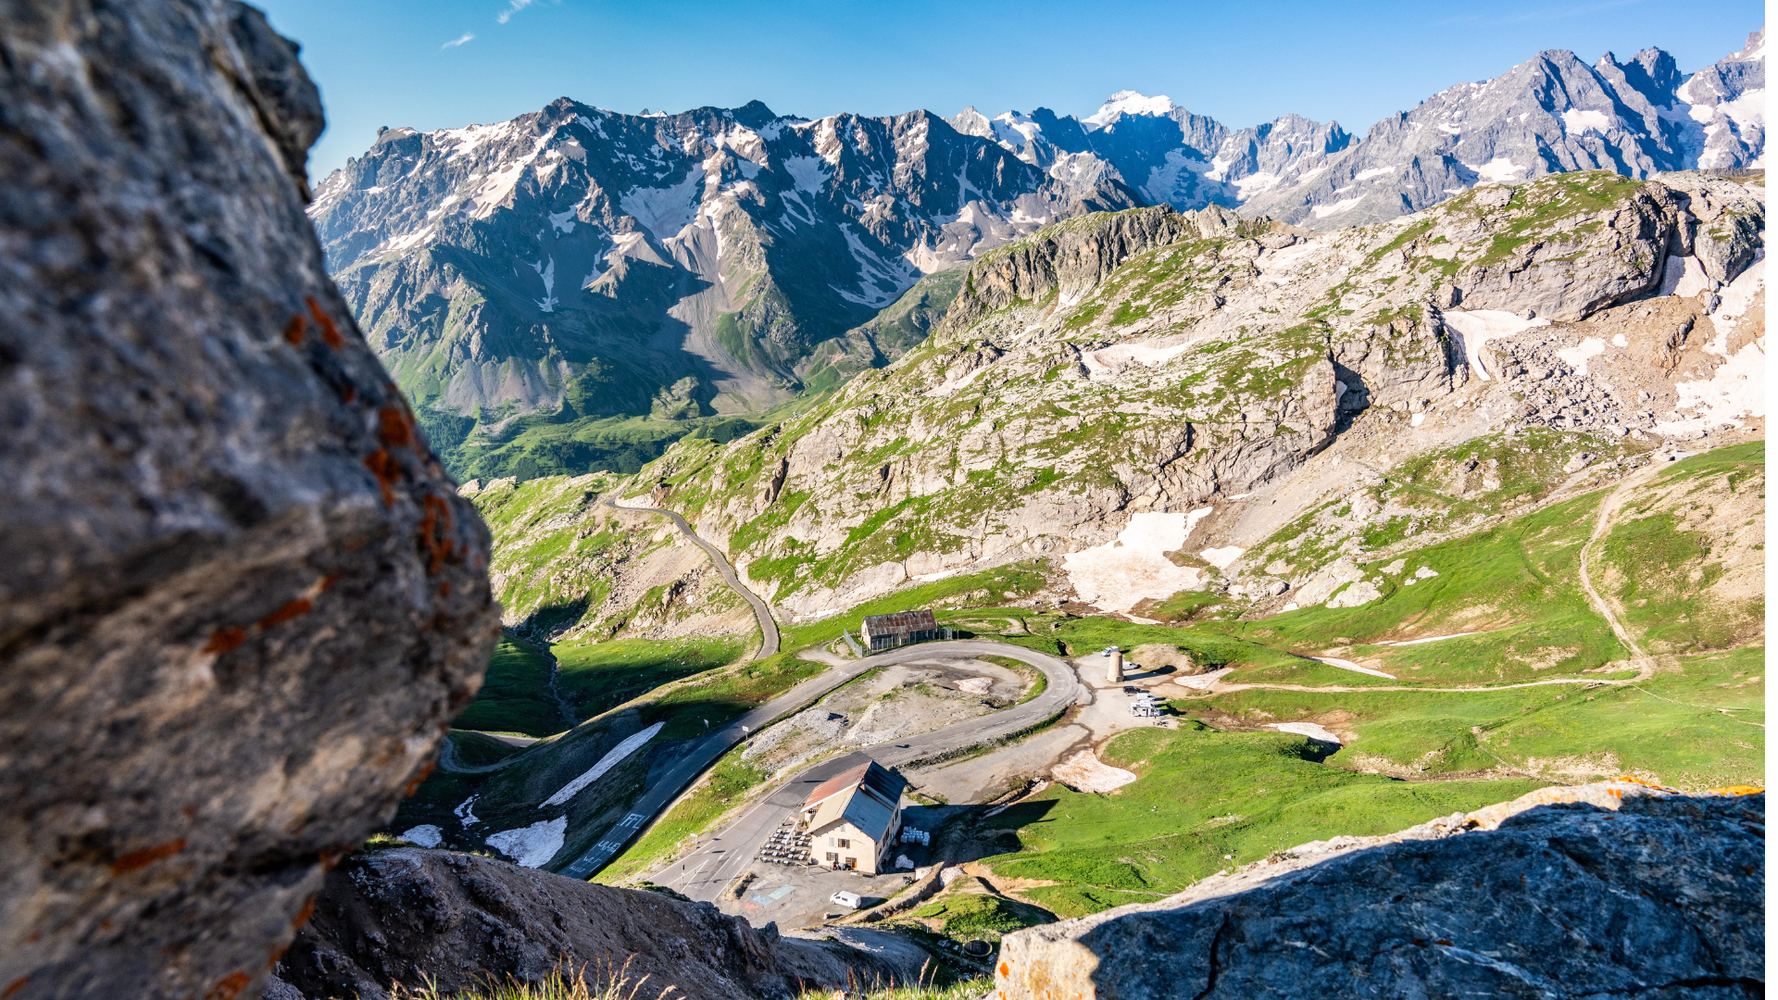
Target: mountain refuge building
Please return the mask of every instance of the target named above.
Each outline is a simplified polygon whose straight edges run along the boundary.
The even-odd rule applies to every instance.
[[[890,869],[893,848],[901,823],[900,797],[908,782],[872,760],[824,781],[807,798],[801,810],[802,825],[809,836],[812,860],[826,867],[876,874]]]
[[[873,652],[919,642],[935,640],[939,637],[939,627],[930,609],[863,617],[861,633],[869,649]]]

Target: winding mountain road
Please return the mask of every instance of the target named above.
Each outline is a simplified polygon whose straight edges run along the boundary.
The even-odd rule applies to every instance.
[[[799,808],[811,789],[825,779],[871,759],[889,768],[961,751],[1019,733],[1055,716],[1080,699],[1080,687],[1075,668],[1060,657],[990,640],[977,639],[924,643],[874,654],[856,662],[865,669],[935,657],[975,657],[989,655],[1014,658],[1037,668],[1045,674],[1046,688],[1034,699],[992,714],[958,722],[914,737],[877,744],[805,769],[770,793],[687,857],[674,859],[669,867],[684,876],[659,874],[655,878],[694,899],[714,901],[729,882],[740,874],[782,819]]]
[[[762,635],[762,644],[752,659],[763,659],[776,655],[780,646],[780,635],[775,620],[767,603],[742,583],[736,570],[722,551],[712,543],[700,537],[679,513],[659,508],[621,505],[608,496],[604,501],[607,506],[616,510],[651,513],[667,517],[690,540],[708,554],[725,583],[751,606]]]

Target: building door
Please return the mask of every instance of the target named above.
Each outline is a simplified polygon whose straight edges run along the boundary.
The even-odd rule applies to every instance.
[[[855,870],[857,866],[857,859],[853,857],[845,857],[843,867],[848,870]]]

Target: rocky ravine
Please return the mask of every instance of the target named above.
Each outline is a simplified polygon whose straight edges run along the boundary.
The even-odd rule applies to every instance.
[[[1307,845],[1229,875],[1210,877],[1181,895],[1022,931],[1004,938],[996,965],[996,998],[1023,1000],[1061,996],[1134,1000],[1270,995],[1744,998],[1764,992],[1764,795],[1688,797],[1666,794],[1627,782],[1535,791],[1524,800],[1434,822],[1385,838],[1347,838]]]
[[[0,173],[0,298],[9,320],[0,327],[0,500],[8,513],[0,541],[0,799],[0,992],[13,1000],[54,997],[229,998],[251,995],[305,916],[326,869],[380,825],[431,763],[445,722],[474,696],[499,624],[486,577],[488,533],[438,465],[334,288],[304,214],[306,149],[323,127],[319,101],[289,42],[272,33],[259,11],[221,0],[78,4],[41,0],[0,7]]]
[[[1372,468],[1508,427],[1538,424],[1647,439],[1716,433],[1763,415],[1763,400],[1713,390],[1763,358],[1762,188],[1686,174],[1644,183],[1591,172],[1553,176],[1513,188],[1491,185],[1397,222],[1318,235],[1243,221],[1219,208],[1184,214],[1155,208],[1072,220],[980,258],[935,336],[891,367],[859,376],[825,405],[727,445],[683,440],[638,477],[642,486],[723,541],[758,589],[795,616],[828,614],[908,584],[1031,557],[1050,557],[1077,598],[1111,612],[1248,571],[1240,557],[1321,497],[1283,489],[1321,451],[1359,441]],[[1638,364],[1663,357],[1660,378],[1632,377]]]

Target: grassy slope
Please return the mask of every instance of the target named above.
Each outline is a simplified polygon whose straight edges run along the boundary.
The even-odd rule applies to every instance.
[[[562,731],[565,727],[560,711],[547,691],[550,669],[548,661],[532,646],[503,636],[496,648],[476,700],[452,721],[455,728],[543,737]]]
[[[1734,555],[1733,539],[1685,527],[1685,515],[1727,505],[1731,510],[1764,507],[1764,442],[1749,442],[1695,455],[1664,470],[1653,487],[1640,491],[1620,514],[1605,541],[1603,559],[1611,566],[1614,593],[1627,624],[1653,653],[1677,653],[1722,650],[1738,646],[1763,629],[1764,591],[1724,600],[1711,590],[1727,571],[1726,560]],[[1745,524],[1729,529],[1736,533],[1754,528],[1757,521],[1750,517]]]
[[[561,666],[559,688],[583,719],[592,717],[668,683],[735,662],[746,650],[747,640],[737,635],[666,640],[626,639],[597,642],[572,641],[551,646]]]
[[[1688,789],[1764,782],[1763,644],[1711,650],[1704,631],[1702,651],[1674,659],[1653,677],[1632,686],[1581,684],[1466,692],[1241,690],[1174,703],[1182,712],[1256,728],[1270,721],[1317,720],[1358,738],[1320,764],[1303,738],[1266,732],[1218,732],[1195,722],[1180,732],[1141,731],[1114,738],[1104,756],[1143,777],[1114,795],[1085,795],[1054,786],[992,822],[1019,834],[1021,850],[991,861],[997,875],[1058,881],[1024,895],[1064,916],[1167,894],[1204,875],[1307,840],[1339,834],[1381,833],[1516,795],[1549,781],[1593,781],[1626,773]],[[1500,684],[1562,677],[1585,681],[1628,675],[1609,667],[1628,655],[1577,587],[1576,563],[1604,489],[1496,523],[1471,535],[1403,553],[1404,570],[1386,578],[1370,568],[1384,596],[1356,609],[1311,608],[1250,623],[1204,620],[1180,628],[1012,611],[1023,632],[1057,637],[1072,651],[1164,641],[1236,668],[1228,681],[1347,688]],[[1664,522],[1612,533],[1608,558],[1639,571],[1625,587],[1649,589],[1666,580],[1657,608],[1632,617],[1637,631],[1670,628],[1675,601],[1704,623],[1720,619],[1696,605],[1696,593],[1712,579],[1707,548]],[[1689,460],[1664,475],[1728,479],[1763,490],[1763,448],[1733,447]],[[1289,654],[1333,649],[1348,657],[1373,659],[1403,681],[1373,679],[1296,659]],[[1377,639],[1480,630],[1488,634],[1394,649],[1371,644]],[[1368,772],[1379,768],[1439,780],[1401,781]],[[1440,575],[1405,585],[1423,564]],[[1521,483],[1520,495],[1547,496],[1548,488]]]
[[[1381,661],[1382,670],[1413,681],[1466,684],[1511,682],[1566,676],[1628,658],[1628,653],[1589,604],[1578,583],[1577,561],[1604,493],[1597,491],[1453,541],[1406,553],[1402,571],[1390,576],[1373,566],[1371,578],[1380,584],[1382,598],[1355,608],[1311,608],[1226,628],[1231,635],[1305,653],[1347,646],[1346,658]],[[1396,648],[1377,645],[1377,641],[1482,631],[1486,634]],[[1421,567],[1432,569],[1439,576],[1414,580]]]
[[[1316,763],[1311,743],[1303,737],[1276,733],[1224,733],[1189,724],[1177,730],[1139,730],[1114,737],[1103,754],[1108,762],[1135,771],[1140,779],[1111,795],[1077,793],[1057,784],[986,822],[988,827],[1016,831],[1021,849],[987,861],[999,876],[1052,880],[1062,884],[1028,890],[1027,897],[1065,917],[1179,891],[1196,880],[1304,842],[1343,834],[1358,835],[1388,833],[1441,815],[1515,797],[1544,783],[1524,780],[1408,783]]]

